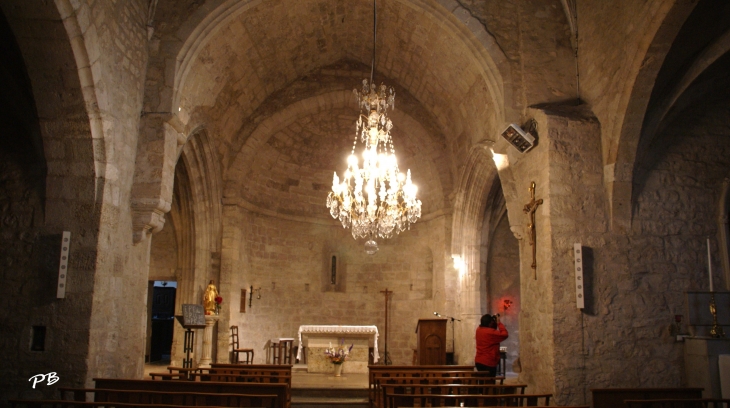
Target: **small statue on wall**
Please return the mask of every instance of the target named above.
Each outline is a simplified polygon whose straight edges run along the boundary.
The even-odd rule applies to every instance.
[[[204,293],[203,300],[203,304],[206,315],[211,315],[215,313],[216,307],[216,299],[219,295],[212,279],[210,281]]]

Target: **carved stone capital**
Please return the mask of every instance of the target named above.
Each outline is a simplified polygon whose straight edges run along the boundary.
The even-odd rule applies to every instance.
[[[168,212],[157,209],[141,208],[135,208],[133,207],[133,241],[135,244],[140,242],[147,238],[148,236],[160,231],[164,227],[165,221],[165,213]]]

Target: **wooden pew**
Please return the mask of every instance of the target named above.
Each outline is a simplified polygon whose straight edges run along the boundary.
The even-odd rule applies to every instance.
[[[17,408],[25,407],[30,408],[84,408],[88,407],[119,408],[188,408],[185,406],[176,405],[156,404],[128,403],[95,402],[60,400],[9,400],[10,408]],[[198,406],[195,408],[226,408],[215,406]]]
[[[168,366],[167,368],[170,374],[184,374],[189,380],[191,372],[192,373],[201,372],[202,368],[191,368],[172,366]]]
[[[730,399],[721,399],[704,398],[700,399],[666,399],[644,400],[625,400],[624,403],[631,408],[726,408],[730,407]]]
[[[185,381],[158,381],[127,379],[118,379],[96,378],[94,380],[98,389],[135,390],[161,391],[172,392],[188,392],[211,393],[267,395],[277,395],[277,404],[276,408],[290,408],[289,392],[289,388],[286,384],[280,383],[256,383],[234,382],[211,382],[205,381],[201,382]]]
[[[703,388],[602,388],[598,389],[591,389],[594,408],[626,408],[629,406],[623,402],[626,400],[646,400],[669,399],[702,399],[702,394]]]
[[[541,401],[543,406],[548,406],[553,394],[516,394],[494,395],[455,395],[433,394],[385,394],[386,400],[385,408],[422,407],[460,407],[458,406],[471,407],[506,406],[537,406]]]
[[[154,372],[150,372],[149,375],[152,380],[157,380],[158,378],[162,380],[185,380],[188,378],[187,374],[183,373],[168,373]]]
[[[62,400],[71,401],[86,401],[90,399],[96,402],[109,402],[155,404],[168,404],[183,406],[218,406],[276,408],[277,395],[267,395],[214,393],[180,392],[137,390],[129,390],[74,388],[59,388]]]
[[[222,370],[227,369],[241,371],[253,371],[260,370],[275,373],[279,372],[291,375],[293,365],[284,365],[262,364],[245,364],[247,365],[235,364],[212,363],[210,368],[206,370]]]
[[[195,381],[234,382],[267,383],[282,383],[291,386],[291,379],[283,376],[271,375],[249,375],[245,373],[238,373],[234,374],[226,373],[191,373],[191,380]]]
[[[411,383],[423,383],[427,381],[426,379],[432,379],[436,383],[441,380],[445,383],[486,384],[503,384],[504,377],[489,377],[487,373],[483,372],[475,371],[473,366],[369,366],[370,370],[369,377],[369,402],[371,407],[380,407],[383,403],[382,393],[380,389],[380,383],[391,381],[396,378],[410,379]]]
[[[385,406],[385,394],[424,394],[457,395],[473,395],[477,394],[484,395],[524,394],[527,385],[523,384],[497,385],[499,384],[465,384],[441,382],[442,378],[393,378],[381,383],[380,382],[376,397],[375,406],[381,407]]]
[[[215,363],[203,373],[191,373],[191,380],[199,379],[203,381],[235,382],[274,383],[285,383],[287,386],[287,400],[291,400],[292,365],[247,365],[243,366],[238,364],[219,364]]]

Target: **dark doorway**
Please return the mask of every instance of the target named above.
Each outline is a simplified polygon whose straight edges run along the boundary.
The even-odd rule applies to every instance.
[[[174,319],[174,313],[176,290],[176,282],[172,281],[155,281],[152,287],[151,306],[150,338],[149,357],[148,362],[170,361],[170,356],[173,337]]]

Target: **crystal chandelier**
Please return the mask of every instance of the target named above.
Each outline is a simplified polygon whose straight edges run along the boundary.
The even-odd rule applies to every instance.
[[[347,160],[347,167],[342,180],[334,173],[332,189],[327,198],[327,205],[333,218],[339,219],[344,228],[350,228],[354,238],[369,238],[365,245],[367,254],[374,254],[378,249],[374,237],[389,238],[408,228],[421,217],[421,201],[416,198],[417,187],[412,183],[410,169],[405,175],[399,171],[392,138],[390,132],[393,126],[392,122],[387,116],[387,112],[394,108],[395,93],[393,89],[381,84],[379,88],[373,84],[375,49],[375,36],[376,16],[374,0],[373,56],[370,82],[365,78],[361,91],[355,90],[360,112],[356,125],[355,137],[351,154]],[[362,146],[361,158],[356,155],[358,141]]]

